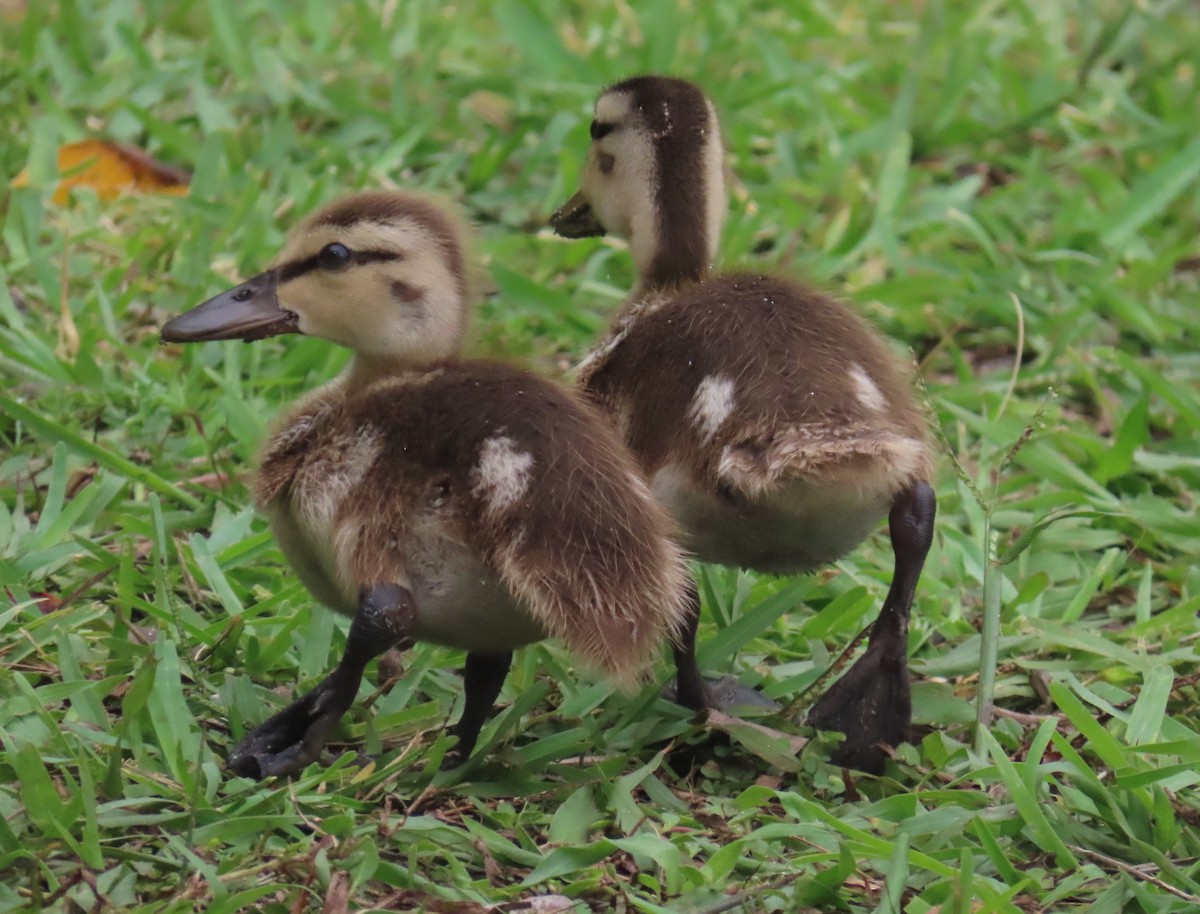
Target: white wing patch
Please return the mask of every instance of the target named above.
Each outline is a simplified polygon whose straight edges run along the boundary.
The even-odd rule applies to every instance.
[[[735,380],[719,376],[710,376],[703,379],[697,388],[688,414],[696,424],[704,440],[710,440],[732,412],[734,407]]]
[[[503,512],[523,497],[529,487],[533,458],[531,452],[518,450],[515,440],[505,435],[486,439],[481,449],[479,462],[474,472],[475,480],[474,492],[486,500],[491,512]]]
[[[849,374],[856,394],[860,402],[866,409],[878,412],[884,410],[887,405],[885,397],[875,383],[859,364],[854,364],[850,369]]]

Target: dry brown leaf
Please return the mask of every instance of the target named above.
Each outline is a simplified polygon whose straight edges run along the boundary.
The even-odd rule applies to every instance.
[[[490,905],[486,906],[474,901],[455,901],[438,898],[422,891],[413,889],[404,889],[379,900],[374,909],[390,911],[419,911],[431,914],[494,914],[496,908]]]
[[[480,854],[483,860],[485,875],[490,885],[495,886],[502,883],[503,877],[503,871],[491,853],[484,841],[478,840],[474,843],[476,849]]]
[[[69,476],[65,494],[67,499],[73,498],[95,479],[99,469],[97,464],[92,464],[75,470]]]
[[[187,484],[215,490],[225,489],[235,482],[248,483],[252,477],[252,473],[249,471],[238,473],[232,476],[218,471],[199,474],[184,480]]]
[[[60,360],[73,363],[80,348],[80,337],[69,306],[69,249],[64,247],[60,277],[60,315],[58,323],[58,338],[55,353]]]
[[[350,895],[350,879],[348,874],[342,870],[331,875],[329,885],[322,909],[322,914],[347,914]]]
[[[43,591],[30,591],[29,595],[37,605],[38,611],[44,615],[49,614],[57,610],[63,604],[61,598],[54,594]],[[4,592],[9,602],[15,604],[16,599],[11,590],[5,588]]]
[[[177,195],[186,195],[190,178],[186,171],[164,164],[139,148],[100,139],[91,139],[59,146],[56,164],[61,178],[52,198],[55,205],[67,204],[71,188],[79,186],[90,187],[105,201],[132,191],[139,191]],[[28,175],[25,169],[11,183],[13,187],[28,186]]]
[[[500,130],[509,131],[513,129],[512,117],[514,109],[514,105],[511,99],[507,96],[487,90],[475,90],[464,101],[465,106],[488,124]]]

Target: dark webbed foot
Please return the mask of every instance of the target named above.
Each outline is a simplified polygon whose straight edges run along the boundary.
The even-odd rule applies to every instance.
[[[710,708],[726,711],[740,709],[757,709],[764,711],[776,712],[782,709],[782,705],[755,689],[742,684],[731,675],[719,678],[706,678],[706,689]]]
[[[808,723],[818,729],[845,733],[845,739],[831,757],[832,763],[879,774],[888,755],[881,745],[894,746],[907,739],[911,721],[911,703],[907,653],[908,621],[915,589],[932,539],[936,504],[932,489],[924,482],[916,482],[897,496],[889,517],[889,529],[895,555],[895,568],[892,585],[871,634],[867,652],[815,703],[808,716]]]
[[[708,709],[726,711],[735,711],[739,709],[756,709],[769,712],[776,712],[782,709],[781,705],[758,690],[742,684],[732,676],[702,677],[700,688],[692,691],[687,701],[680,700],[678,683],[669,684],[662,690],[662,696],[668,700],[694,711]]]
[[[808,713],[807,722],[816,729],[842,732],[846,737],[830,757],[830,763],[876,774],[882,771],[887,755],[881,745],[895,746],[907,739],[911,718],[911,703],[907,662],[904,653],[907,641],[905,630],[882,635],[877,639],[874,631],[867,651],[821,698]]]
[[[316,687],[270,718],[246,736],[229,754],[226,766],[236,774],[257,779],[296,773],[317,759],[329,733],[353,702],[364,670],[368,662],[405,638],[415,616],[415,606],[408,589],[387,583],[362,592],[357,615],[352,622],[345,651],[337,667]]]
[[[483,725],[489,716],[511,665],[512,652],[495,654],[468,653],[463,673],[465,697],[464,709],[459,721],[450,729],[459,741],[446,752],[440,768],[444,771],[459,767],[466,762],[474,748]]]
[[[329,733],[350,706],[357,693],[357,680],[337,681],[332,674],[310,691],[254,729],[228,755],[226,767],[236,774],[256,779],[297,772],[317,759]]]

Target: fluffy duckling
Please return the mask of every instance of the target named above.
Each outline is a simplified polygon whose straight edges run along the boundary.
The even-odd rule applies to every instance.
[[[264,448],[254,493],[294,571],[317,600],[353,619],[342,661],[319,685],[251,732],[229,755],[228,768],[250,778],[293,773],[316,759],[331,729],[353,703],[367,662],[393,647],[424,640],[465,650],[465,704],[446,768],[467,759],[499,692],[515,648],[549,637],[561,640],[581,662],[625,684],[633,682],[666,638],[679,632],[686,616],[687,571],[668,516],[657,504],[632,460],[601,415],[562,388],[512,366],[458,359],[473,294],[463,226],[447,206],[407,193],[369,192],[338,200],[296,226],[271,268],[166,323],[163,341],[254,340],[288,332],[316,336],[353,349],[354,357],[345,375],[304,398],[287,414]]]
[[[906,629],[915,588],[931,541],[935,511],[928,427],[906,370],[877,331],[842,302],[786,277],[747,272],[710,274],[726,206],[722,146],[715,108],[699,88],[681,79],[645,75],[615,84],[598,97],[580,190],[551,220],[557,233],[571,239],[610,232],[628,240],[640,281],[603,341],[579,368],[579,385],[607,412],[641,463],[655,493],[685,530],[685,545],[702,560],[774,573],[802,572],[838,559],[856,546],[887,516],[896,561],[893,581],[863,657],[811,708],[810,724],[846,734],[833,760],[862,770],[879,771],[886,755],[881,747],[905,740],[911,720]],[[697,709],[714,703],[696,666],[694,647],[699,601],[693,588],[688,627],[676,650],[678,700]]]

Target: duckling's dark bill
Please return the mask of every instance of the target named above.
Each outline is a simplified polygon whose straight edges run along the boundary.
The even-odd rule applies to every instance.
[[[280,308],[277,296],[278,274],[272,270],[253,277],[240,285],[221,293],[167,322],[161,329],[160,338],[163,342],[193,342],[235,339],[251,341],[285,333],[298,332],[298,314]]]
[[[596,217],[590,203],[583,197],[582,193],[577,193],[551,216],[550,224],[556,234],[571,239],[600,236],[605,234],[605,230]]]

